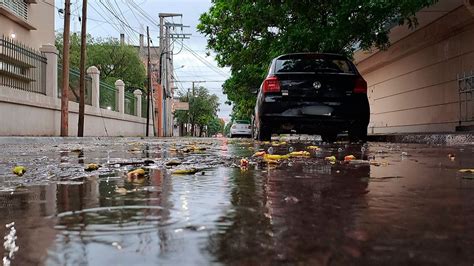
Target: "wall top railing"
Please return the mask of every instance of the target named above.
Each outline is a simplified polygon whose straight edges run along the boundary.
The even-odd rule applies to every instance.
[[[28,5],[25,1],[21,0],[0,0],[0,6],[5,8],[12,12],[12,13],[25,20],[29,19],[28,18]]]

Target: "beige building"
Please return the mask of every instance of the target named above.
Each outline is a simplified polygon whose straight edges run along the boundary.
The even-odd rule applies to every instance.
[[[37,50],[43,45],[48,44],[54,44],[55,37],[54,30],[54,21],[55,13],[54,0],[0,0],[0,34],[16,40],[27,46]]]
[[[377,134],[411,132],[454,132],[459,125],[465,126],[474,125],[472,93],[474,66],[474,0],[440,0],[436,4],[417,13],[419,24],[415,29],[409,29],[405,26],[397,26],[391,30],[390,39],[392,45],[385,51],[358,51],[355,55],[355,61],[359,70],[368,83],[368,95],[371,107],[371,121],[369,125],[369,134]],[[459,94],[461,88],[464,93]]]

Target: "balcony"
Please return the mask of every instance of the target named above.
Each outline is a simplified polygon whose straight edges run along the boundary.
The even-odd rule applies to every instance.
[[[28,23],[28,9],[29,1],[19,0],[0,0],[0,14],[5,16],[27,29],[32,30],[37,29]]]

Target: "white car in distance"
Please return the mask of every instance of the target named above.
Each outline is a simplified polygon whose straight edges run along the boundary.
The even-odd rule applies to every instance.
[[[251,137],[252,135],[252,127],[249,121],[245,120],[235,120],[232,125],[230,131],[230,138],[239,137]]]

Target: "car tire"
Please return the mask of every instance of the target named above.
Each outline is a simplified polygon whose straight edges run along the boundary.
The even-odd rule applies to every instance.
[[[349,140],[351,142],[360,142],[365,143],[367,140],[367,127],[366,123],[356,123],[348,130]]]
[[[336,141],[337,139],[337,133],[328,132],[326,133],[321,134],[321,138],[323,142],[330,143],[332,143]]]
[[[271,139],[271,129],[268,129],[270,128],[260,126],[259,128],[258,126],[257,136],[257,140],[260,141],[270,141]]]

